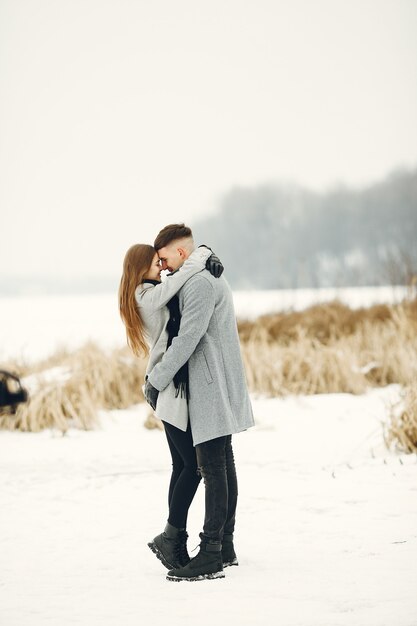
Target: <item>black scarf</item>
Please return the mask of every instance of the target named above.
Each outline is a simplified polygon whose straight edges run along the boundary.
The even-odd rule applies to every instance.
[[[177,295],[174,295],[166,305],[169,311],[169,319],[167,323],[166,328],[168,334],[167,349],[169,348],[173,340],[178,334],[180,326],[181,316],[179,306],[179,299]],[[174,385],[176,389],[175,397],[181,396],[189,400],[189,385],[188,362],[186,362],[176,373],[173,379]],[[150,283],[156,285],[160,284],[159,281],[149,279],[145,279],[143,283]]]

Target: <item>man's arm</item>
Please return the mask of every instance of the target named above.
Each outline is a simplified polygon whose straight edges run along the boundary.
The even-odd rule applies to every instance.
[[[135,294],[136,301],[139,306],[151,312],[159,309],[166,305],[171,298],[180,290],[188,279],[205,268],[207,259],[212,255],[212,251],[206,247],[200,247],[195,249],[179,270],[172,275],[167,277],[165,281],[152,287],[137,288]]]
[[[161,391],[170,383],[176,373],[189,359],[201,339],[206,332],[214,310],[215,302],[213,287],[204,275],[197,275],[193,280],[186,283],[183,288],[184,301],[180,328],[178,336],[173,339],[172,343],[161,360],[153,369],[148,378],[152,386]]]

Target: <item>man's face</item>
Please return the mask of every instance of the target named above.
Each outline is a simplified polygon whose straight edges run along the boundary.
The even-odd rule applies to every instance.
[[[161,264],[163,270],[168,270],[172,272],[178,269],[183,264],[187,257],[187,252],[180,246],[174,242],[158,250],[158,254]]]

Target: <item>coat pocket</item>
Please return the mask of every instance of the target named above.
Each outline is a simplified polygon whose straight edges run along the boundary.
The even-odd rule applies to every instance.
[[[203,370],[207,383],[209,384],[213,383],[213,379],[210,370],[205,354],[203,350],[201,350],[197,352],[197,357],[198,355],[199,362]]]

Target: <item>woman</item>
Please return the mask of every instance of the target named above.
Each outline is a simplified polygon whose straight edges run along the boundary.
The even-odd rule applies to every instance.
[[[161,265],[157,254],[152,246],[144,244],[135,244],[126,252],[119,290],[119,308],[121,317],[125,325],[128,344],[136,356],[149,355],[147,374],[159,362],[179,330],[180,320],[179,303],[177,293],[188,279],[206,267],[214,275],[218,275],[219,261],[209,248],[203,246],[196,249],[177,272],[167,277],[164,283],[160,282]],[[169,517],[164,531],[148,544],[150,548],[168,569],[185,565],[190,561],[186,545],[188,535],[186,531],[188,509],[194,497],[201,478],[197,471],[197,464],[188,415],[188,369],[186,363],[178,372],[168,387],[159,394],[154,414],[162,420],[172,459],[172,471],[168,494]]]

